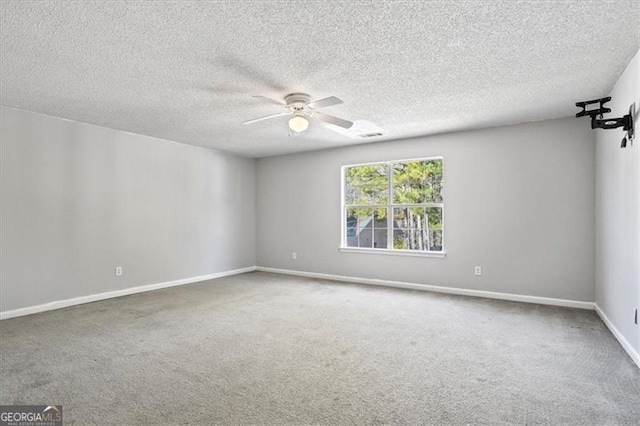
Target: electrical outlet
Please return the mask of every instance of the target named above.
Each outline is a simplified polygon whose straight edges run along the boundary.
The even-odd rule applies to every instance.
[[[474,272],[476,276],[481,276],[482,274],[482,270],[481,266],[475,266],[475,268]]]
[[[291,254],[291,258],[294,260],[297,260],[297,252],[292,252]]]
[[[122,276],[123,274],[123,268],[121,266],[117,266],[115,269],[115,275],[118,276]]]

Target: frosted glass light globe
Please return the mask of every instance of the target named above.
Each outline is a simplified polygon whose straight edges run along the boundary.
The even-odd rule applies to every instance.
[[[289,126],[291,130],[297,133],[303,132],[308,129],[309,123],[307,119],[302,116],[298,115],[295,116],[289,120]]]

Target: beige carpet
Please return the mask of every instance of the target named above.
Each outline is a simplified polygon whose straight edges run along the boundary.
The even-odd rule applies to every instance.
[[[248,274],[115,299],[0,322],[1,373],[0,394],[1,404],[63,404],[66,424],[457,424],[514,424],[637,425],[640,421],[640,372],[594,312],[396,289],[353,285],[259,273]]]

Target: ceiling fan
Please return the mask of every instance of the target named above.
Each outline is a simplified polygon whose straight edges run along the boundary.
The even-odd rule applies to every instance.
[[[308,129],[309,123],[307,117],[323,122],[335,125],[345,129],[349,129],[353,126],[353,122],[330,115],[319,112],[317,109],[344,103],[338,98],[333,96],[318,100],[312,102],[309,95],[302,93],[293,93],[284,96],[284,103],[264,96],[253,96],[256,98],[277,105],[286,109],[286,111],[243,122],[243,124],[249,124],[268,119],[284,116],[294,115],[288,123],[291,130],[297,133],[303,132]]]

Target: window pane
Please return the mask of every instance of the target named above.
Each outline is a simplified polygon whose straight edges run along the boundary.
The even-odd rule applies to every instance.
[[[348,208],[346,212],[346,230],[345,228],[346,243],[347,247],[359,247],[359,233],[360,229],[365,228],[367,223],[369,223],[373,214],[373,209],[367,208]]]
[[[358,228],[356,231],[357,243],[356,247],[373,248],[373,233],[371,228],[367,228],[363,229]]]
[[[372,165],[350,167],[345,170],[345,201],[346,205],[366,205],[387,204],[388,200],[388,167],[385,163]]]
[[[346,243],[347,247],[387,248],[387,233],[388,221],[386,208],[373,209],[371,208],[347,208],[346,223]]]
[[[393,164],[393,203],[399,204],[442,203],[442,159],[436,159],[434,160],[425,160],[411,161]]]
[[[387,247],[387,228],[375,228],[373,234],[374,237],[373,248],[386,249]]]
[[[427,224],[429,230],[443,230],[442,217],[442,207],[430,207],[425,209],[425,211],[427,218]]]
[[[373,215],[374,209],[370,208],[347,208],[346,212],[347,224],[348,227],[353,227],[364,228],[370,222]]]
[[[442,230],[433,230],[431,231],[430,232],[430,245],[431,243],[430,250],[433,251],[443,251],[443,235]]]
[[[426,224],[425,207],[400,207],[398,208],[394,208],[394,228],[407,228],[424,229]]]
[[[373,225],[372,221],[374,216],[374,209],[366,208],[352,208],[347,210],[346,221],[345,225],[346,229],[347,247],[372,247],[372,237],[371,230]]]
[[[413,250],[428,250],[429,245],[427,239],[428,233],[421,229],[407,228],[409,229],[394,229],[394,249]]]
[[[442,208],[438,207],[431,207],[427,208],[419,207],[402,207],[400,208],[394,208],[394,218],[393,222],[394,230],[394,239],[393,244],[395,249],[412,250],[442,251]]]
[[[373,214],[375,219],[374,223],[374,227],[378,228],[381,227],[387,227],[387,209],[385,208],[377,208],[373,210]]]

